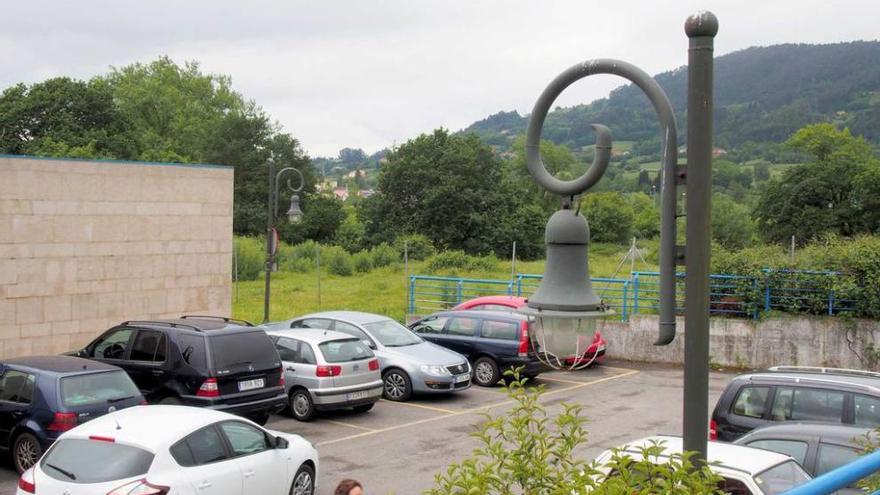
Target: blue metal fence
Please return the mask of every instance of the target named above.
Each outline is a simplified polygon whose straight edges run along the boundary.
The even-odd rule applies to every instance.
[[[880,450],[869,454],[865,455],[845,465],[839,467],[793,489],[787,491],[782,495],[827,495],[853,485],[858,481],[880,471]],[[880,491],[875,491],[872,495],[880,495]]]
[[[757,319],[762,312],[779,311],[798,313],[838,315],[855,311],[855,302],[844,285],[839,282],[843,279],[835,272],[772,270],[767,269],[759,276],[724,275],[720,274],[710,275],[710,315]],[[486,295],[506,295],[529,297],[537,289],[543,275],[517,274],[513,280],[496,280],[414,275],[410,277],[408,315],[421,315],[450,308],[466,300]],[[632,272],[629,279],[596,277],[592,279],[594,290],[625,321],[633,314],[655,314],[659,307],[659,272]],[[677,287],[677,312],[684,313],[684,274],[679,273]]]

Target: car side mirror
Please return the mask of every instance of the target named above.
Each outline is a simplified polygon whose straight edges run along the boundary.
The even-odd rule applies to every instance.
[[[288,440],[280,436],[276,436],[278,437],[275,437],[275,448],[278,449],[286,449],[290,446]]]

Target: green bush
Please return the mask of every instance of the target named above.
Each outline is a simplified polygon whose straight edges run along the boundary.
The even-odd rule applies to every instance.
[[[237,280],[256,280],[264,269],[266,256],[265,251],[264,240],[253,237],[235,237],[234,242],[234,247],[237,259]],[[235,271],[236,267],[233,263],[233,276],[235,277]],[[232,261],[235,263],[235,256]]]
[[[496,495],[526,494],[533,495],[616,495],[638,493],[723,494],[718,485],[722,478],[705,466],[698,467],[691,462],[692,452],[681,455],[672,454],[666,463],[659,463],[656,456],[664,450],[660,443],[643,448],[640,456],[625,456],[615,451],[606,469],[610,469],[610,474],[604,475],[596,464],[577,457],[587,439],[586,420],[580,416],[582,405],[563,404],[563,412],[553,418],[539,401],[545,386],[528,388],[518,379],[507,386],[507,392],[514,405],[511,410],[496,417],[486,414],[485,420],[472,435],[480,444],[468,458],[449,466],[445,472],[436,475],[434,487],[425,493],[432,495],[463,495],[467,494]]]
[[[370,249],[370,255],[372,259],[372,266],[378,268],[387,266],[398,260],[400,256],[396,250],[387,243],[382,243]]]
[[[373,268],[373,264],[372,257],[369,252],[364,250],[352,255],[352,259],[355,271],[361,273],[369,272]]]
[[[354,266],[351,255],[341,247],[337,246],[331,246],[322,249],[321,256],[321,262],[331,274],[342,276],[351,276],[354,272]]]
[[[365,229],[364,225],[353,216],[349,216],[340,226],[337,230],[335,235],[334,242],[351,253],[356,253],[364,248],[364,239]]]
[[[316,260],[319,249],[321,249],[321,245],[312,240],[308,240],[294,246],[290,253],[293,258],[304,259],[314,262]]]
[[[437,250],[426,236],[419,234],[409,234],[400,236],[395,239],[394,248],[400,253],[404,253],[404,243],[406,243],[407,254],[410,260],[425,260],[436,254]]]
[[[429,272],[450,271],[455,272],[459,270],[474,271],[493,271],[497,269],[499,261],[494,255],[478,256],[472,256],[458,250],[451,250],[438,253],[428,259],[426,267]]]

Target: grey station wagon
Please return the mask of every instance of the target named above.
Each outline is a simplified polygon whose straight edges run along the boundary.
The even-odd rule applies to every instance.
[[[295,329],[271,330],[267,332],[279,352],[284,368],[285,385],[289,398],[289,409],[295,419],[308,422],[321,410],[352,408],[357,412],[368,412],[381,397],[383,388],[378,360],[368,346],[358,338],[339,332],[303,328]]]
[[[409,399],[413,392],[436,393],[461,391],[470,387],[472,374],[470,365],[465,357],[458,353],[426,341],[399,323],[385,316],[369,313],[349,311],[330,311],[306,315],[290,320],[264,325],[272,330],[288,328],[313,328],[331,330],[344,333],[362,340],[378,357],[384,385],[384,397],[393,401],[404,401]]]

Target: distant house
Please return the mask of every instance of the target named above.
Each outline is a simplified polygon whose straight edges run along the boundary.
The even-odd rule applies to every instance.
[[[723,156],[725,156],[727,153],[726,149],[714,147],[712,151],[712,156],[715,158]]]
[[[344,187],[337,187],[333,189],[333,193],[335,197],[343,201],[347,200],[349,196],[348,188]]]

